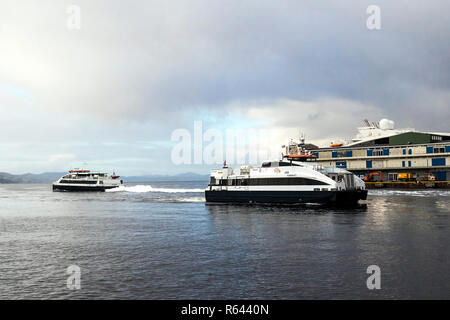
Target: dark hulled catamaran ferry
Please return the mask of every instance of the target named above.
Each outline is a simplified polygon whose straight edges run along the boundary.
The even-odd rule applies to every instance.
[[[53,183],[53,191],[105,191],[106,189],[110,189],[118,187],[123,185],[123,181],[118,179],[121,178],[114,173],[110,177],[107,173],[99,172],[92,172],[89,170],[79,169],[71,170],[64,176],[59,179]]]
[[[281,160],[263,162],[260,167],[244,166],[237,168],[228,168],[225,163],[222,169],[212,171],[209,184],[205,191],[206,202],[237,203],[269,203],[292,204],[300,203],[343,204],[357,204],[359,200],[366,200],[367,194],[364,181],[345,169],[333,167],[324,167],[317,164],[315,156],[305,152],[301,145],[294,144],[298,147],[296,154],[285,155]],[[290,151],[294,145],[293,142]]]

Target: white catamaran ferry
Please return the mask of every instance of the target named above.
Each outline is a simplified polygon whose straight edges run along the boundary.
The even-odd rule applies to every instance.
[[[123,181],[119,179],[121,177],[114,174],[110,176],[106,173],[100,172],[91,172],[90,170],[78,169],[74,169],[76,170],[71,170],[65,175],[53,183],[53,191],[105,191],[106,189],[110,189],[118,187],[123,185]]]
[[[222,169],[212,171],[209,184],[205,191],[206,202],[239,203],[286,203],[290,204],[301,203],[323,203],[346,204],[356,204],[360,200],[366,200],[367,194],[364,181],[345,169],[319,166],[315,161],[316,157],[306,152],[302,145],[292,142],[288,146],[289,153],[283,156],[281,160],[263,162],[260,167],[244,166],[237,168],[228,168],[225,163]]]

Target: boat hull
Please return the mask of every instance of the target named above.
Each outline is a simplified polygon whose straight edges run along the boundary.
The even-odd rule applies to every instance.
[[[82,192],[103,192],[107,189],[111,189],[119,186],[96,186],[98,185],[93,186],[73,185],[63,185],[53,184],[53,191],[61,191]]]
[[[258,203],[295,204],[308,203],[331,204],[357,204],[359,200],[367,200],[367,190],[337,191],[238,191],[216,190],[206,190],[205,193],[206,202],[235,203]]]

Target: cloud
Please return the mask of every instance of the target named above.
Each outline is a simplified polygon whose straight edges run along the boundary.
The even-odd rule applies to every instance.
[[[68,162],[76,158],[76,155],[72,154],[53,154],[55,155],[50,155],[49,160],[49,162],[53,163],[58,162]]]
[[[290,138],[298,138],[300,133],[304,133],[306,137],[310,142],[322,145],[328,145],[331,139],[341,138],[342,139],[349,139],[355,135],[356,128],[362,125],[362,119],[366,118],[378,120],[385,116],[381,110],[372,105],[359,103],[349,100],[334,98],[323,98],[313,101],[303,101],[286,99],[268,100],[259,100],[247,102],[243,106],[240,102],[230,104],[228,108],[238,115],[250,119],[256,119],[265,124],[260,126],[262,128],[269,128],[278,130],[281,134],[280,138],[284,138],[284,142]]]
[[[39,165],[52,154],[76,153],[79,157],[106,161],[122,158],[124,153],[137,162],[129,170],[146,172],[148,161],[166,164],[158,170],[173,170],[167,164],[169,152],[162,146],[175,128],[191,128],[194,120],[204,120],[208,125],[254,127],[265,125],[280,128],[301,127],[313,139],[350,135],[362,118],[390,117],[400,126],[415,127],[422,130],[447,131],[450,118],[450,60],[448,47],[450,16],[446,0],[417,1],[397,1],[381,0],[376,3],[381,9],[382,29],[370,32],[366,27],[368,1],[240,1],[214,2],[203,0],[177,1],[76,1],[81,10],[81,31],[69,31],[66,26],[68,1],[6,1],[0,7],[0,86],[7,89],[0,91],[0,143],[16,143],[16,156],[2,152],[2,170],[33,144],[36,150],[30,155]],[[149,143],[160,143],[159,152],[143,148]],[[97,148],[103,143],[115,143],[120,145]],[[21,167],[35,170],[32,165],[24,163]]]

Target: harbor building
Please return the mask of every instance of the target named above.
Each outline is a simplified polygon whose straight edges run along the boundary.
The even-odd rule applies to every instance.
[[[331,143],[330,147],[322,148],[315,148],[310,145],[308,147],[309,152],[316,157],[318,164],[325,166],[334,166],[347,169],[368,182],[441,182],[450,181],[450,133],[430,132],[420,132],[413,129],[395,129],[393,121],[384,119],[376,123],[364,120],[365,126],[358,128],[358,133],[355,138],[348,141],[337,143]],[[286,146],[286,154],[290,153]]]

